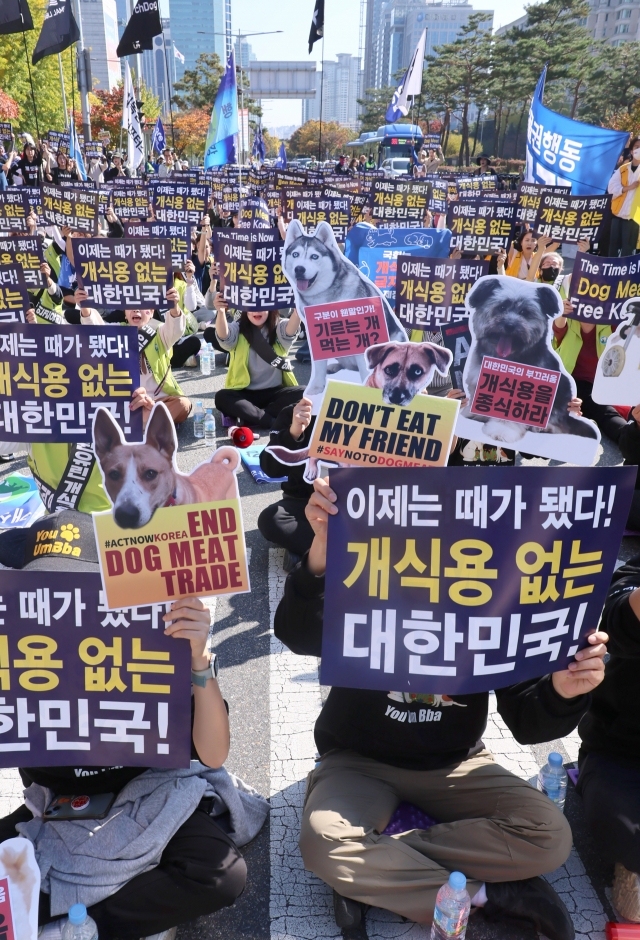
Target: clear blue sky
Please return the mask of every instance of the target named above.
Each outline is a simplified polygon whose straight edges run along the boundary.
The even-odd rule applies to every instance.
[[[282,30],[281,34],[250,37],[248,40],[259,60],[321,60],[321,42],[316,43],[312,55],[308,55],[308,35],[315,0],[232,0],[232,22],[234,33],[240,29],[243,33]],[[358,54],[359,36],[360,0],[325,0],[325,59],[332,59],[339,53]],[[301,123],[301,102],[297,100],[263,101],[265,126],[277,126]],[[524,0],[471,0],[475,9],[494,9],[494,27],[502,26],[524,14]],[[163,9],[167,6],[167,0],[161,0]]]

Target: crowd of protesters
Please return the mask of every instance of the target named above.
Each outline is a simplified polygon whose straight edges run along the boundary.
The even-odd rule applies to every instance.
[[[381,907],[421,924],[430,924],[438,890],[454,869],[465,872],[472,905],[490,919],[527,922],[552,940],[572,940],[576,933],[568,909],[544,876],[565,863],[573,844],[569,821],[547,797],[497,763],[481,741],[489,710],[489,693],[448,697],[332,688],[314,726],[320,760],[309,777],[299,840],[305,866],[333,888],[336,919],[342,929],[357,926],[367,905]],[[164,402],[179,429],[193,410],[173,370],[198,366],[202,346],[210,343],[225,361],[225,384],[214,399],[221,418],[268,432],[270,442],[293,451],[307,449],[314,423],[312,403],[290,368],[282,368],[300,334],[302,311],[235,310],[225,301],[211,247],[212,228],[238,226],[238,213],[223,210],[214,199],[194,232],[191,254],[169,288],[164,309],[103,311],[87,306],[87,293],[78,286],[71,247],[76,233],[28,218],[29,230],[43,239],[42,290],[32,293],[27,321],[47,325],[36,313],[41,303],[70,325],[121,323],[156,331],[156,342],[140,352],[140,387],[134,390],[129,408],[143,411],[145,425],[157,401]],[[578,790],[600,853],[615,869],[613,900],[621,917],[640,923],[640,723],[635,710],[635,660],[640,654],[640,555],[616,571],[599,628],[568,668],[497,690],[497,710],[516,740],[527,745],[553,741],[578,729],[581,739]],[[215,816],[205,798],[160,847],[156,865],[131,877],[118,891],[89,908],[103,938],[174,937],[175,925],[232,904],[245,887],[246,869],[226,813]],[[263,451],[259,462],[267,477],[286,477],[281,496],[260,514],[258,526],[265,539],[285,549],[286,588],[275,618],[275,634],[294,654],[321,656],[328,517],[343,510],[326,478],[306,483],[303,465],[284,467],[271,452]],[[564,314],[553,321],[553,345],[577,387],[570,409],[591,419],[620,450],[626,464],[640,465],[640,410],[598,405],[591,397],[595,372],[612,327],[573,320],[565,266],[569,258],[558,244],[523,225],[507,248],[491,257],[493,275],[551,285],[561,293]],[[190,641],[192,656],[192,758],[204,768],[222,768],[229,749],[229,720],[207,643],[210,615],[199,599],[188,598],[174,604],[164,618],[169,636]],[[633,138],[611,180],[602,184],[612,195],[612,224],[597,249],[585,241],[577,248],[610,257],[636,253],[639,235],[632,211],[634,192],[640,183],[640,138]],[[26,137],[22,152],[0,152],[0,188],[79,182],[83,174],[78,162]],[[54,513],[46,525],[72,523],[82,534],[85,560],[96,551],[87,514],[111,508],[95,463],[76,510]],[[31,444],[27,464],[39,486],[55,492],[68,463],[71,444]],[[515,466],[516,451],[455,438],[449,461],[451,466]],[[29,529],[0,533],[0,562],[7,567],[38,571],[33,551],[40,522]],[[89,158],[83,172],[96,185],[133,175],[124,157],[105,142],[103,156]],[[145,768],[94,768],[87,792],[122,792]],[[79,768],[20,768],[25,785],[37,784],[63,794]],[[137,169],[139,177],[167,179],[190,168],[169,148]],[[400,803],[410,803],[432,818],[432,825],[391,835],[384,831]],[[437,145],[418,154],[409,178],[446,173],[443,151]],[[331,175],[365,180],[376,160],[364,154],[358,158],[339,157]],[[62,922],[43,893],[39,912],[43,940],[59,937]],[[1,841],[34,816],[27,804],[1,821]],[[113,209],[105,211],[103,234],[122,239],[125,229]],[[465,399],[446,379],[431,386],[429,393]],[[627,525],[640,531],[640,484]],[[478,175],[495,174],[490,157],[482,153],[475,162]],[[389,719],[389,695],[408,713],[404,722]],[[416,719],[427,698],[438,719],[428,722]],[[422,225],[442,227],[443,218],[428,210]],[[288,222],[280,212],[272,225],[285,237]],[[438,332],[423,338],[442,343]],[[14,455],[3,445],[7,463]]]

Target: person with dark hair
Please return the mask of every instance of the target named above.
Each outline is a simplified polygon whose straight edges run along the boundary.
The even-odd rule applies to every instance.
[[[305,867],[333,888],[337,925],[355,927],[362,918],[362,904],[379,907],[421,924],[431,923],[438,890],[454,869],[465,873],[472,906],[483,907],[486,917],[516,919],[530,923],[552,940],[574,940],[575,930],[565,905],[542,875],[565,863],[571,848],[571,830],[567,819],[549,798],[498,764],[481,741],[488,715],[489,693],[440,695],[332,687],[315,724],[315,740],[321,758],[308,777],[299,844]],[[603,681],[607,634],[595,631],[567,669],[496,689],[497,709],[519,743],[538,744],[565,736],[575,728],[591,702],[590,694]],[[342,510],[327,480],[317,479],[306,513],[315,535],[309,552],[289,575],[274,621],[274,635],[294,653],[305,656],[321,656],[322,648],[328,517]],[[384,832],[401,801],[410,802],[435,820],[433,825],[392,835]]]
[[[42,163],[42,154],[37,151],[34,142],[28,140],[25,144],[22,155],[19,161],[11,167],[9,175],[9,185],[15,185],[14,179],[17,176],[22,179],[22,184],[26,186],[38,186],[43,182]]]
[[[221,348],[231,355],[224,389],[216,392],[215,407],[224,415],[245,425],[271,429],[280,411],[288,405],[294,404],[301,399],[305,390],[298,385],[286,355],[299,330],[300,318],[295,308],[288,320],[281,320],[279,311],[242,311],[240,319],[229,323],[226,318],[227,304],[221,293],[216,293],[214,303],[217,314],[215,324],[216,337]]]
[[[71,162],[65,153],[58,152],[56,159],[56,166],[52,169],[50,173],[46,174],[48,179],[56,185],[69,181],[78,181],[80,178],[76,169],[71,169]]]
[[[631,210],[637,188],[640,184],[640,137],[634,137],[629,144],[629,160],[616,169],[608,185],[608,192],[613,196],[611,204],[612,218],[608,253],[610,257],[627,256],[634,254],[638,245],[639,225],[631,216]]]
[[[0,820],[0,842],[19,836],[31,840],[43,877],[38,914],[39,940],[59,940],[70,903],[85,903],[103,940],[175,940],[176,926],[232,905],[245,888],[247,869],[239,847],[254,838],[266,818],[269,804],[251,788],[230,776],[224,767],[229,751],[230,733],[227,707],[219,687],[217,656],[208,649],[210,613],[199,598],[184,597],[168,605],[162,621],[167,644],[189,643],[191,668],[191,764],[189,769],[161,770],[143,766],[95,766],[85,751],[75,751],[78,761],[87,760],[86,766],[23,766],[18,768],[26,793],[25,803]],[[99,576],[98,552],[90,514],[62,509],[24,528],[0,533],[1,564],[30,573],[36,584],[40,572],[63,572],[76,578],[79,585]],[[90,799],[101,794],[116,794],[115,803],[98,825],[88,829],[85,819],[45,822],[37,812],[54,798],[83,793]],[[73,551],[64,555],[57,534],[72,531]],[[69,878],[69,857],[82,872],[82,879]],[[55,896],[50,887],[55,877],[57,886]]]

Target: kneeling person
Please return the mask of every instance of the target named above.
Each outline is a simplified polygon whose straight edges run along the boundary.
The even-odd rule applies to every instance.
[[[356,919],[345,898],[389,910],[419,923],[431,922],[438,889],[455,869],[466,874],[473,905],[484,907],[487,918],[509,917],[529,921],[551,940],[573,940],[575,930],[563,902],[541,875],[565,863],[571,848],[571,829],[563,814],[545,795],[496,763],[481,741],[488,715],[489,693],[449,696],[332,688],[315,725],[315,738],[322,760],[309,777],[299,842],[305,866],[337,891],[336,913],[345,912],[345,926]],[[567,670],[496,690],[498,710],[519,743],[541,743],[570,734],[589,705],[589,692],[603,680],[606,634],[595,633]],[[328,515],[337,512],[336,498],[327,481],[317,480],[306,513],[315,535],[308,554],[289,576],[274,622],[275,635],[296,654],[321,656]],[[439,822],[429,828],[390,836],[383,833],[400,802],[408,801]],[[404,711],[406,721],[394,720]]]

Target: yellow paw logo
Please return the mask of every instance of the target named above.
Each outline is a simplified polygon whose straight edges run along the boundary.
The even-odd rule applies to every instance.
[[[79,529],[71,524],[66,524],[61,526],[60,533],[60,537],[68,542],[71,542],[76,539],[80,539],[80,533]]]

